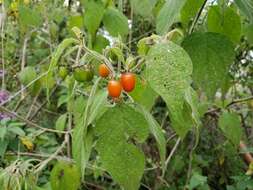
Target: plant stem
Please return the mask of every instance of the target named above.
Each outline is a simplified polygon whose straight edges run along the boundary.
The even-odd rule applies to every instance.
[[[192,32],[193,32],[200,17],[203,10],[204,10],[205,6],[208,1],[209,0],[205,0],[198,12],[198,13],[194,19],[194,20],[189,30],[188,34],[192,34]]]

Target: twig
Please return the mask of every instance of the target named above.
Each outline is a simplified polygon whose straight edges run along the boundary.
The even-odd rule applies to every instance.
[[[51,154],[45,153],[38,153],[22,152],[9,152],[5,153],[5,155],[14,156],[26,156],[40,158],[48,158],[52,155]],[[75,161],[67,157],[61,156],[55,156],[55,159],[61,160],[65,160],[70,162],[74,162]]]
[[[2,106],[9,102],[16,97],[26,89],[30,87],[32,85],[37,81],[41,79],[42,77],[46,76],[49,72],[50,71],[45,71],[47,72],[43,73],[28,84],[23,88],[21,89],[13,95],[9,97],[6,101],[3,101],[0,105],[1,106]]]
[[[45,104],[46,106],[47,100],[45,100],[34,113],[30,118],[32,120],[39,112],[43,107]],[[55,86],[53,90],[51,92],[49,96],[49,98],[53,95],[56,90],[58,86]]]
[[[208,1],[209,0],[205,0],[198,12],[198,13],[194,19],[194,20],[190,28],[188,33],[191,34],[194,30],[195,27],[197,23],[199,18],[200,18],[201,14],[204,9],[206,4]]]
[[[0,88],[5,89],[5,62],[4,58],[5,54],[4,47],[4,33],[5,17],[5,11],[4,7],[6,6],[2,5],[1,8],[2,6],[2,15],[3,15],[0,21],[1,23],[0,22],[1,26],[1,52],[2,50],[1,54],[2,70],[3,74],[2,75],[2,87]]]
[[[175,144],[168,157],[165,162],[165,167],[166,169],[169,163],[177,148],[181,140],[181,138],[178,138]]]
[[[67,155],[70,159],[71,157],[71,136],[69,133],[67,136]],[[68,131],[71,131],[72,129],[72,115],[70,112],[68,115],[68,128],[67,126]]]
[[[248,97],[240,99],[234,100],[228,104],[226,105],[226,109],[227,108],[235,104],[248,101],[251,100],[253,100],[253,96],[249,96],[251,97]]]
[[[6,113],[8,115],[12,117],[14,117],[19,120],[26,123],[29,126],[43,130],[49,132],[57,133],[61,133],[65,134],[70,132],[56,130],[42,127],[31,121],[24,118],[16,113],[11,111],[3,106],[0,105],[0,111],[2,111]]]
[[[29,119],[30,115],[32,112],[34,106],[40,94],[40,90],[34,98],[32,103],[26,116],[26,119]]]
[[[24,40],[22,51],[21,62],[21,72],[24,70],[26,62],[26,52],[28,40],[28,34],[26,34]],[[21,100],[25,98],[24,90],[23,92],[22,90],[21,96]],[[22,84],[21,87],[21,89],[25,86]]]
[[[56,159],[57,155],[63,150],[63,147],[64,149],[66,145],[68,140],[68,134],[65,134],[65,139],[59,148],[51,155],[49,155],[51,156],[39,164],[37,170],[36,168],[35,173],[40,172],[51,160]]]

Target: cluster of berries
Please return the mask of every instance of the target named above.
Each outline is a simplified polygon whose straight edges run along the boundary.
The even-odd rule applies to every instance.
[[[136,81],[135,76],[135,74],[130,72],[126,72],[121,74],[120,79],[119,81],[114,79],[109,80],[107,87],[108,93],[112,98],[117,98],[121,95],[122,91],[122,89],[126,92],[130,92],[134,90]],[[101,64],[99,67],[99,75],[104,78],[108,77],[110,74],[111,73],[109,68],[105,65],[107,64]]]

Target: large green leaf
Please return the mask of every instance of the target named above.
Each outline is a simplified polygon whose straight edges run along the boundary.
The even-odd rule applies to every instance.
[[[227,138],[236,146],[238,146],[240,142],[242,135],[242,129],[241,125],[240,118],[236,113],[230,113],[224,112],[219,119],[219,126],[226,137]]]
[[[149,52],[146,61],[147,59],[146,77],[150,85],[164,100],[169,108],[173,127],[180,136],[184,137],[187,132],[192,126],[188,123],[186,123],[188,119],[185,115],[185,96],[186,90],[190,87],[191,81],[192,67],[192,63],[190,58],[186,52],[179,46],[171,42],[166,43],[161,43],[157,44],[150,48]]]
[[[209,9],[207,22],[208,28],[208,30],[211,32],[220,33],[225,35],[230,38],[230,40],[236,43],[240,40],[241,32],[241,22],[240,17],[232,8],[228,7],[227,7],[224,9],[220,8],[220,6],[213,6]]]
[[[140,0],[142,1],[136,0],[131,0],[131,5],[135,13],[140,15],[146,18],[152,16],[152,10],[154,7],[156,3],[156,0]]]
[[[222,87],[223,91],[226,90],[228,78],[228,72],[229,66],[233,63],[235,55],[234,52],[234,48],[232,42],[223,35],[215,33],[195,33],[184,40],[182,45],[191,57],[193,64],[194,69],[193,70],[193,77],[194,81],[198,86],[204,90],[209,97],[213,97],[217,90]]]
[[[181,20],[183,24],[187,27],[190,21],[193,21],[198,11],[204,2],[206,0],[187,0],[185,4],[181,10]]]
[[[96,145],[96,149],[98,152],[102,162],[103,167],[110,173],[114,180],[120,184],[125,190],[137,190],[139,186],[139,183],[143,174],[145,165],[145,158],[143,153],[136,147],[129,142],[136,141],[140,143],[145,141],[149,133],[148,124],[146,120],[142,114],[135,109],[129,106],[125,105],[118,105],[114,107],[109,109],[105,113],[97,122],[95,128],[95,133],[98,138]]]
[[[79,188],[80,184],[80,174],[76,166],[67,162],[63,161],[59,161],[54,167],[51,173],[50,180],[52,190],[76,190]]]
[[[167,33],[170,27],[175,21],[178,16],[179,16],[180,12],[186,1],[187,0],[167,0],[167,1],[163,6],[158,15],[156,19],[156,30],[159,34],[163,34]]]
[[[243,13],[247,16],[251,23],[253,23],[253,1],[251,0],[236,0],[234,1],[235,3]]]
[[[127,17],[123,14],[117,9],[113,7],[108,7],[105,13],[103,20],[104,25],[107,31],[113,36],[118,37],[118,35],[121,35],[123,37],[125,37],[128,33],[128,21]]]
[[[84,6],[85,7],[84,18],[84,24],[88,31],[91,35],[95,35],[96,32],[100,25],[103,18],[104,12],[104,6],[102,2],[100,1],[90,0],[92,1],[87,1]]]

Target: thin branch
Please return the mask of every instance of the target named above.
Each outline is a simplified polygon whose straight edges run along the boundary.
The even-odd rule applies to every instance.
[[[39,172],[51,161],[55,159],[56,159],[57,155],[64,149],[67,143],[68,139],[68,134],[65,134],[65,139],[59,148],[51,155],[49,155],[51,156],[39,164],[37,170],[36,168],[35,173]]]
[[[234,100],[228,104],[226,105],[226,109],[227,108],[235,104],[245,102],[251,100],[253,100],[253,96],[249,96],[251,97],[248,97],[240,99]]]
[[[57,133],[61,133],[65,134],[70,132],[56,130],[42,127],[31,121],[24,118],[16,113],[11,111],[11,110],[8,109],[3,106],[0,105],[0,111],[2,111],[6,113],[6,114],[19,120],[25,123],[29,126],[43,130],[46,132],[46,131],[49,132]]]
[[[165,162],[165,169],[166,169],[169,163],[177,148],[181,140],[181,138],[178,138],[175,144],[168,157]],[[163,176],[165,174],[164,172]]]

